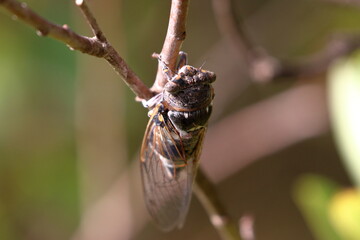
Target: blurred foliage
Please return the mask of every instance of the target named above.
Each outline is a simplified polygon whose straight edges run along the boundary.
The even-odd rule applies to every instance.
[[[79,196],[76,148],[74,128],[74,93],[77,85],[75,81],[77,68],[76,54],[63,45],[51,39],[38,37],[34,30],[25,25],[0,8],[0,227],[0,239],[8,240],[27,239],[68,239],[79,225]],[[233,215],[239,216],[246,209],[255,213],[258,239],[308,239],[310,235],[289,197],[292,182],[300,174],[312,171],[330,175],[339,184],[350,184],[333,148],[331,136],[326,136],[287,150],[247,169],[239,176],[220,185],[224,197],[228,202]],[[249,0],[236,2],[236,13],[244,18],[246,27],[254,41],[262,45],[272,54],[283,59],[298,60],[310,53],[320,50],[329,35],[335,32],[359,33],[359,9],[328,4],[324,1]],[[170,1],[143,1],[123,0],[119,13],[122,20],[124,44],[112,43],[121,50],[121,54],[146,84],[151,87],[158,63],[150,57],[153,52],[160,52],[166,31]],[[189,53],[191,64],[200,66],[207,59],[212,71],[219,72],[231,63],[225,61],[216,65],[211,65],[211,58],[217,58],[216,52],[224,46],[213,16],[210,1],[198,0],[190,3],[187,37],[183,49]],[[313,177],[300,184],[296,197],[306,217],[310,212],[325,215],[325,206],[331,204],[332,214],[340,222],[333,221],[337,229],[342,229],[343,223],[351,220],[340,215],[349,211],[343,208],[349,202],[356,202],[356,197],[347,194],[333,198],[338,189],[338,185],[320,177]],[[134,101],[134,94],[126,89],[126,95],[121,100],[127,103],[123,115],[126,124],[128,156],[129,161],[137,155],[147,120],[146,111],[140,104]],[[80,21],[79,12],[71,1],[28,0],[27,4],[43,16],[58,24],[79,25],[73,20]],[[201,239],[217,239],[195,199],[195,208],[190,213],[188,226],[198,226],[197,231],[173,233],[165,236],[147,228],[139,239],[179,239],[197,237]],[[292,82],[263,85],[253,85],[235,96],[224,112],[229,113],[243,106],[277,93],[291,86]],[[328,231],[330,224],[328,220],[317,225],[318,231]],[[219,76],[215,89],[228,80]],[[102,20],[112,16],[96,15],[100,25]],[[90,30],[81,28],[75,31],[88,34]],[[339,235],[348,234],[349,230],[338,230]],[[105,29],[107,35],[119,29]],[[308,201],[313,201],[319,208],[315,209]],[[235,71],[229,74],[239,81]],[[358,72],[351,66],[353,76]],[[356,84],[353,77],[350,84]],[[354,203],[354,215],[357,208]]]
[[[328,179],[320,176],[314,175],[305,175],[300,178],[297,182],[294,189],[295,191],[294,198],[295,196],[295,201],[299,207],[315,237],[319,240],[339,240],[341,239],[334,230],[331,224],[330,220],[328,216],[328,212],[330,203],[333,197],[340,187],[335,183]]]
[[[360,51],[345,60],[339,61],[331,70],[329,74],[329,100],[334,132],[336,135],[336,139],[344,160],[344,162],[355,184],[360,188],[360,123],[360,113],[359,109],[360,103]]]
[[[358,190],[354,189],[346,189],[348,190],[343,190],[336,194],[333,198],[330,204],[329,209],[329,213],[330,219],[334,227],[342,238],[342,239],[347,240],[355,240],[360,239],[360,230],[359,226],[360,222],[360,194]]]
[[[295,188],[295,199],[314,234],[318,240],[328,240],[332,239],[351,240],[355,240],[360,239],[360,194],[358,189],[350,189],[346,190],[342,189],[335,183],[323,177],[317,176],[303,176],[298,182]],[[344,163],[355,185],[360,187],[360,113],[359,109],[360,103],[360,53],[358,52],[347,58],[337,61],[329,72],[329,104],[333,128],[338,146],[342,155]]]
[[[56,41],[38,37],[33,30],[14,20],[1,10],[0,19],[1,30],[0,51],[0,187],[0,239],[29,239],[34,238],[51,239],[63,239],[69,237],[69,232],[73,231],[78,221],[78,193],[76,176],[75,151],[73,133],[73,90],[74,84],[72,77],[75,71],[74,55]],[[59,3],[39,5],[32,1],[37,10],[58,21],[69,22],[70,16],[67,5]]]
[[[359,226],[360,220],[360,192],[356,189],[343,189],[337,184],[327,178],[316,175],[303,175],[297,182],[294,189],[295,190],[294,198],[308,225],[317,240],[355,240],[360,239],[360,230]]]

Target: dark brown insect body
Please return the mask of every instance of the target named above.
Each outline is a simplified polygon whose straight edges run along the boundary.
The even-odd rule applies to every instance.
[[[187,65],[182,66],[175,75],[170,75],[166,66],[164,68],[169,80],[162,92],[145,103],[150,110],[149,114],[150,118],[145,134],[141,151],[141,168],[146,206],[153,219],[161,229],[168,231],[182,226],[187,213],[192,193],[192,185],[196,172],[202,144],[207,125],[212,109],[212,102],[214,94],[211,84],[216,78],[214,73]],[[187,56],[182,53],[182,57]]]

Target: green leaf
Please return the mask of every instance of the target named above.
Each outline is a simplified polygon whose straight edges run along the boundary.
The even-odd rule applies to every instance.
[[[343,239],[350,240],[356,240],[360,239],[360,192],[354,189],[349,189],[340,192],[336,194],[331,202],[329,209],[329,215],[332,223],[337,232],[341,235]]]
[[[341,240],[340,236],[337,234],[330,221],[328,217],[328,207],[332,198],[338,190],[339,188],[337,184],[326,178],[316,175],[310,175],[310,174],[301,177],[295,184],[294,193],[294,199],[304,218],[312,232],[315,238],[319,240]]]

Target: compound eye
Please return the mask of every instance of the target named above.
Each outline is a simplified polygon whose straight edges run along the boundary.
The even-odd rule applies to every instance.
[[[213,83],[216,79],[216,74],[213,72],[208,71],[208,76],[210,83]]]
[[[213,83],[216,79],[216,77],[215,73],[208,71],[204,70],[201,70],[198,74],[200,80],[204,82],[205,83]]]
[[[179,85],[176,83],[172,81],[169,81],[169,83],[168,81],[164,87],[165,91],[169,92],[170,93],[174,93],[180,90],[180,85]]]
[[[195,75],[197,71],[195,67],[194,69],[194,67],[189,65],[187,65],[183,66],[179,71],[178,74],[182,75],[181,74],[188,76],[192,76]]]

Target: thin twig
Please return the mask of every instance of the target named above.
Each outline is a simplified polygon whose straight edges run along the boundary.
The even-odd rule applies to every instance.
[[[239,222],[239,227],[240,233],[241,235],[244,240],[255,240],[254,223],[254,217],[251,215],[245,215],[243,216],[242,216]]]
[[[31,10],[25,3],[21,3],[17,1],[11,0],[0,0],[1,5],[27,24],[33,27],[37,30],[37,34],[41,36],[48,36],[63,42],[73,49],[98,57],[103,57],[106,53],[101,43],[91,38],[79,35],[71,30],[67,25],[60,26],[52,23],[43,18]]]
[[[225,209],[218,198],[214,185],[210,181],[206,176],[201,169],[199,169],[194,186],[194,191],[197,197],[203,206],[206,210],[210,218],[211,222],[216,229],[223,240],[242,240],[236,226],[232,220],[227,213]]]
[[[324,72],[334,60],[351,53],[360,47],[360,37],[358,36],[332,38],[322,50],[300,63],[290,63],[282,61],[269,55],[263,50],[259,51],[260,47],[254,44],[247,35],[242,22],[239,22],[234,12],[232,4],[232,0],[213,0],[213,6],[219,28],[223,33],[223,34],[239,55],[244,58],[249,66],[249,75],[256,81],[262,82],[269,81],[279,78],[300,77],[309,76]],[[345,3],[359,4],[360,0],[326,0],[329,1],[337,1]]]
[[[233,5],[231,0],[213,0],[212,3],[218,26],[218,28],[221,32],[222,35],[228,39],[234,49],[236,49],[239,55],[245,57],[246,61],[249,63],[253,61],[257,58],[259,54],[256,49],[256,48],[245,32],[242,19],[234,18],[235,14]]]
[[[153,94],[140,79],[130,68],[124,60],[105,38],[100,35],[92,38],[80,35],[74,32],[66,25],[61,26],[50,22],[37,14],[24,3],[13,0],[0,0],[0,5],[15,15],[25,23],[31,26],[37,30],[38,35],[51,37],[64,43],[71,49],[77,50],[90,55],[106,59],[134,93],[140,98],[145,99],[152,98]],[[97,31],[96,35],[100,33]]]
[[[350,54],[356,50],[360,48],[360,36],[358,35],[350,36],[338,35],[332,37],[323,48],[318,52],[310,56],[305,59],[300,63],[282,63],[279,69],[272,79],[287,77],[304,77],[313,76],[324,72],[328,69],[332,62],[342,57]]]
[[[107,42],[107,40],[97,23],[97,22],[94,16],[91,12],[89,8],[84,0],[75,0],[76,5],[78,5],[82,11],[86,19],[92,30],[94,35],[102,42]]]
[[[188,11],[188,6],[189,0],[173,0],[171,6],[169,21],[166,37],[163,46],[162,50],[160,54],[162,59],[167,65],[171,71],[175,72],[176,63],[181,46],[186,36],[186,19]],[[163,70],[159,63],[156,79],[153,86],[151,88],[153,92],[160,92],[167,81],[163,73]]]
[[[229,44],[235,51],[239,56],[245,59],[245,63],[248,65],[249,73],[254,80],[261,82],[267,81],[275,75],[278,70],[278,61],[274,58],[270,56],[261,48],[255,44],[253,42],[247,34],[244,25],[243,20],[235,17],[235,13],[233,4],[232,0],[212,0],[213,8],[218,26],[218,27],[222,34],[227,40]]]

